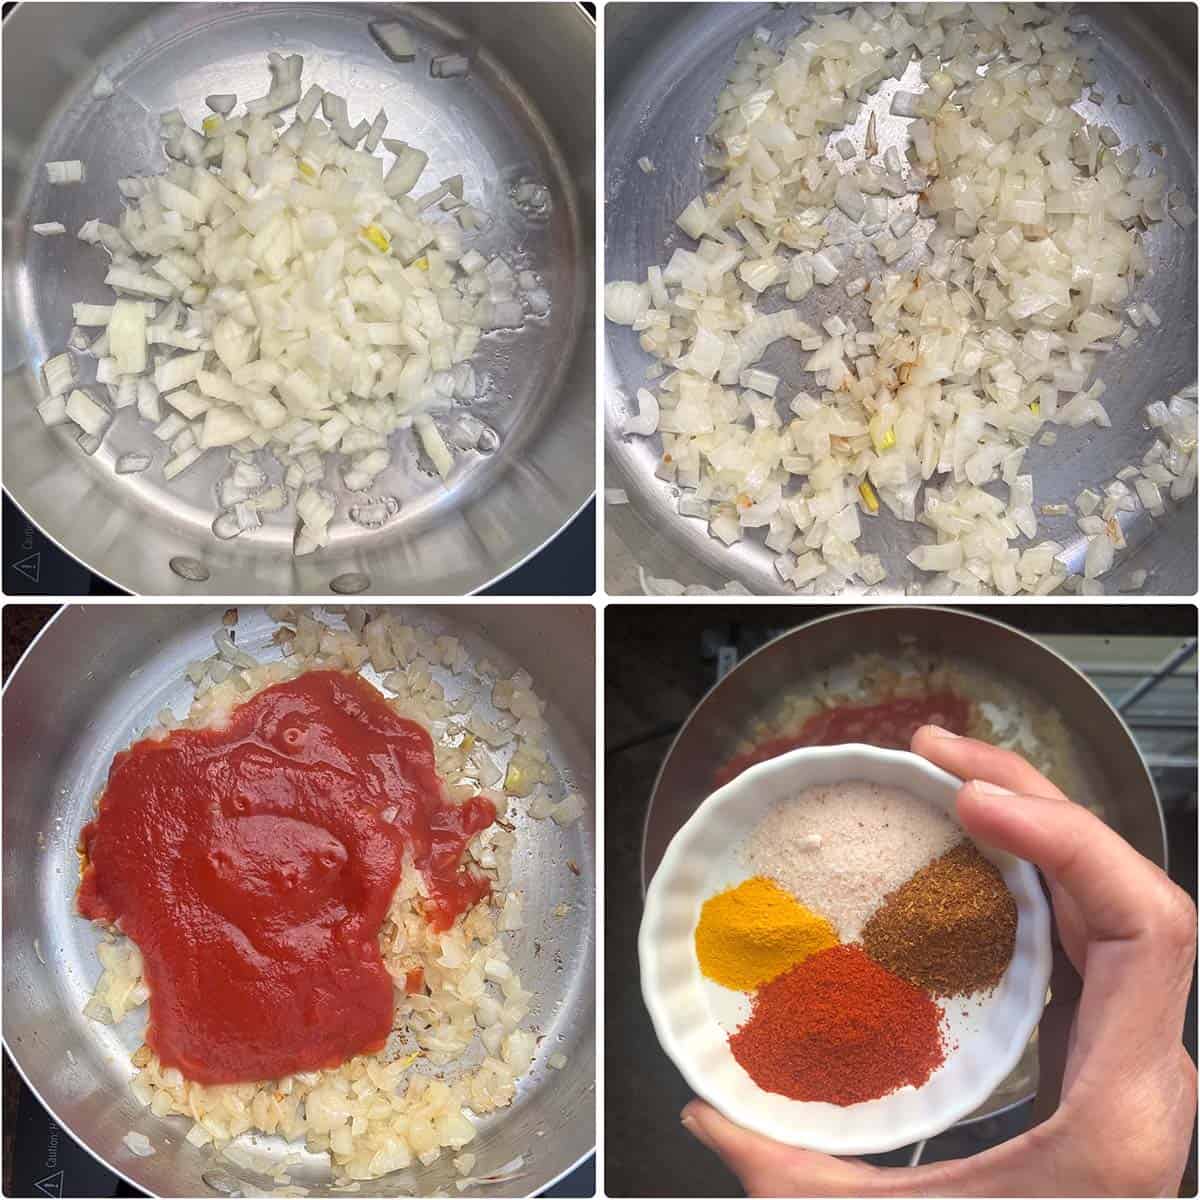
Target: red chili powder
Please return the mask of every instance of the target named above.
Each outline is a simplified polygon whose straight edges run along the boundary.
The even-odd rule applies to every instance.
[[[846,1106],[881,1097],[905,1085],[921,1086],[944,1060],[945,1048],[939,1022],[943,1010],[924,992],[877,965],[856,945],[837,945],[812,956],[758,989],[748,1021],[729,1038],[733,1055],[761,1088],[801,1101],[822,1101]]]

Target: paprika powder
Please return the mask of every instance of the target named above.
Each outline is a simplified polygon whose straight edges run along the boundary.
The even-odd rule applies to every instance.
[[[728,1039],[734,1056],[761,1089],[803,1101],[820,1101],[846,1106],[878,1098],[905,1086],[921,1087],[944,1060],[946,1051],[940,1026],[942,1011],[929,995],[876,964],[856,945],[838,945],[818,952],[758,989],[749,1019]]]

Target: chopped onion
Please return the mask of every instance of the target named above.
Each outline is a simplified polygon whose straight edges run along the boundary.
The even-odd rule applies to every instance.
[[[68,393],[74,386],[77,379],[74,361],[70,354],[62,353],[52,357],[43,364],[43,377],[50,396],[55,397]]]
[[[623,423],[622,432],[627,435],[649,436],[657,431],[660,418],[660,408],[656,397],[647,389],[639,389],[637,394],[638,410],[637,416],[628,418]]]
[[[579,793],[572,792],[552,808],[549,815],[561,827],[572,823],[579,819],[584,813],[585,809],[583,798]]]
[[[416,51],[414,39],[405,26],[398,21],[374,21],[369,23],[368,28],[371,34],[393,61],[410,61],[415,57]]]
[[[155,1150],[147,1137],[139,1132],[131,1130],[125,1134],[122,1140],[132,1153],[140,1157],[148,1157],[156,1154]]]
[[[1088,542],[1083,572],[1085,580],[1092,580],[1105,574],[1113,565],[1116,547],[1106,532],[1091,536]]]
[[[714,181],[684,204],[676,223],[692,241],[638,280],[610,281],[605,290],[605,317],[630,328],[661,367],[624,432],[662,435],[658,476],[677,488],[680,514],[708,518],[711,534],[729,545],[759,526],[782,579],[816,594],[835,593],[854,580],[880,582],[882,564],[854,547],[862,528],[842,514],[880,510],[929,527],[937,539],[908,556],[919,569],[935,573],[932,592],[1049,593],[1068,577],[1059,546],[1039,542],[1031,476],[1020,473],[1029,444],[1054,445],[1054,427],[1111,426],[1100,380],[1092,382],[1101,354],[1131,345],[1139,327],[1160,322],[1151,305],[1129,301],[1148,265],[1140,231],[1186,203],[1159,172],[1138,175],[1138,152],[1073,108],[1093,77],[1061,9],[931,5],[819,12],[788,48],[744,39],[729,83],[718,99],[703,164]],[[788,421],[751,384],[756,361],[779,336],[797,341],[817,394],[796,396]],[[866,293],[871,323],[865,331],[822,310],[827,339],[767,291],[782,283],[791,306],[838,278],[852,257],[864,260],[845,285],[847,297]],[[1179,399],[1179,435],[1158,456],[1171,481],[1141,473],[1142,492],[1163,502],[1195,487],[1195,397]],[[889,146],[879,167],[874,87],[903,73],[916,47],[926,91],[893,93],[891,111],[910,120],[908,154]],[[1127,493],[1095,500],[1091,511],[1103,524],[1138,502]],[[846,131],[868,103],[866,161],[858,161]],[[984,489],[999,480],[1011,487],[1008,506]],[[915,239],[918,219],[933,229],[920,247]],[[883,268],[867,267],[872,244]],[[1074,587],[1101,588],[1090,576]]]
[[[855,187],[848,177],[843,176],[839,181],[835,191],[835,202],[838,208],[853,221],[858,222],[866,212],[866,201],[861,191]]]
[[[203,452],[199,447],[193,446],[177,454],[166,463],[163,470],[164,479],[169,482],[200,459]]]
[[[455,175],[422,198],[407,199],[429,161],[423,150],[386,138],[386,111],[352,125],[345,99],[314,85],[302,92],[302,57],[270,54],[271,87],[235,118],[236,95],[211,94],[203,134],[189,128],[177,110],[159,120],[171,166],[161,176],[123,178],[118,186],[128,205],[117,228],[92,219],[79,228],[79,240],[103,246],[112,257],[105,279],[118,295],[115,305],[76,304],[76,325],[103,328],[88,351],[97,357],[97,383],[108,385],[115,407],[134,407],[172,451],[163,472],[169,481],[209,451],[225,448],[241,456],[264,450],[280,461],[287,490],[298,492],[296,553],[310,552],[326,542],[337,505],[321,490],[326,452],[346,455],[345,479],[367,486],[390,463],[389,434],[407,428],[444,479],[455,454],[427,414],[476,397],[479,389],[470,361],[485,330],[520,328],[527,316],[548,314],[552,297],[532,270],[517,274],[501,259],[464,246],[464,234],[485,229],[488,216],[464,201],[463,178]],[[70,391],[67,401],[38,410],[47,424],[73,420],[88,438],[103,436],[110,411],[77,387],[69,359],[46,372],[52,399]],[[219,530],[245,532],[278,507],[279,488],[256,497],[266,478],[238,498],[223,483]],[[396,52],[407,50],[398,22],[373,22],[372,32]],[[46,172],[53,182],[82,179],[82,164],[50,163]],[[390,167],[371,153],[381,141],[395,157]],[[447,73],[460,73],[454,56],[447,56]],[[294,122],[278,115],[295,104]],[[88,345],[77,329],[71,345]]]
[[[67,399],[65,409],[67,417],[77,425],[84,433],[97,437],[102,436],[112,419],[112,414],[87,392],[81,389],[76,389],[71,392]]]
[[[127,453],[118,457],[115,463],[115,472],[122,475],[139,473],[146,470],[151,465],[152,459],[150,455],[142,453]]]
[[[470,63],[467,57],[459,54],[435,56],[431,61],[430,74],[436,78],[444,78],[465,77],[469,72]]]
[[[449,475],[453,460],[449,450],[430,416],[421,413],[413,421],[423,446],[439,475],[444,479]]]
[[[373,121],[362,148],[369,153],[374,153],[386,129],[387,121],[386,110],[380,109]]]
[[[1135,490],[1143,506],[1153,515],[1160,515],[1164,510],[1164,503],[1159,485],[1151,479],[1144,477],[1139,477],[1135,483]]]
[[[66,233],[66,228],[62,223],[56,222],[44,222],[32,224],[32,231],[39,236],[47,237],[60,235]]]
[[[649,307],[649,292],[647,287],[631,283],[609,283],[605,289],[605,314],[607,319],[615,323],[625,325],[633,325]]]
[[[53,185],[73,184],[82,182],[85,177],[85,171],[84,164],[78,160],[70,160],[68,161],[52,161],[45,164],[48,182]]]
[[[43,423],[49,427],[68,423],[70,419],[66,411],[66,395],[56,395],[45,398],[37,404],[37,412]]]
[[[108,323],[109,345],[119,373],[123,375],[137,375],[145,371],[147,364],[146,317],[145,308],[141,302],[130,300],[118,300],[113,307],[111,318]]]

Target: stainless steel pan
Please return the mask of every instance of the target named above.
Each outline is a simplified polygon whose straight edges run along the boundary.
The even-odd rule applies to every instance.
[[[674,225],[675,216],[705,184],[699,161],[703,139],[738,41],[759,26],[790,37],[806,24],[815,4],[627,4],[606,7],[605,278],[644,279],[647,267],[664,260],[663,247],[692,244]],[[655,576],[714,587],[736,579],[757,594],[796,594],[780,580],[759,536],[727,548],[708,534],[705,522],[678,517],[672,487],[653,476],[661,450],[658,439],[623,438],[616,432],[634,394],[650,361],[629,329],[605,324],[606,483],[628,492],[630,504],[607,508],[607,576],[609,592],[639,592],[636,565]],[[1103,483],[1152,444],[1143,424],[1143,405],[1196,380],[1197,225],[1185,232],[1168,219],[1145,238],[1155,273],[1140,286],[1164,319],[1164,328],[1128,350],[1106,356],[1102,370],[1113,429],[1060,429],[1055,447],[1032,446],[1025,461],[1038,489],[1038,502],[1071,501],[1085,484]],[[1192,6],[1163,3],[1075,5],[1079,25],[1093,30],[1102,106],[1086,103],[1087,115],[1119,130],[1123,144],[1162,144],[1171,184],[1194,196],[1196,181],[1196,13]],[[1136,513],[1125,529],[1130,547],[1117,566],[1121,574],[1141,567],[1151,572],[1146,592],[1192,596],[1196,587],[1196,507],[1194,497],[1160,522]],[[868,523],[860,548],[880,555],[890,575],[872,594],[900,593],[923,577],[905,558],[917,540],[914,528],[886,515]],[[815,289],[798,309],[814,325],[834,311],[853,314],[860,324],[867,308],[835,288]],[[1040,519],[1040,534],[1066,544],[1073,570],[1081,566],[1085,546],[1072,516]],[[763,364],[781,375],[787,396],[812,383],[782,342],[767,354]],[[878,117],[880,143],[900,139],[906,123],[883,108]],[[646,176],[635,164],[643,155],[655,162],[655,173]],[[864,111],[856,141],[860,146],[868,115]],[[1132,106],[1117,104],[1118,93],[1135,99]]]
[[[1101,693],[1078,670],[1039,641],[998,622],[963,610],[906,605],[852,610],[805,624],[780,636],[740,662],[697,705],[670,746],[652,792],[643,837],[643,887],[649,883],[671,838],[711,790],[715,770],[726,762],[754,719],[769,716],[783,696],[800,693],[858,654],[892,654],[911,642],[934,658],[951,657],[986,669],[1000,681],[1056,710],[1066,727],[1087,795],[1074,797],[1093,804],[1140,853],[1165,868],[1166,840],[1162,814],[1152,779],[1129,730]],[[1028,1099],[1037,1069],[1032,1049],[1015,1074],[967,1121],[982,1119]]]
[[[115,1028],[93,1023],[80,1012],[99,975],[96,930],[73,910],[78,877],[77,840],[114,753],[150,724],[164,705],[185,712],[191,695],[183,673],[188,663],[210,655],[220,607],[114,605],[65,607],[38,637],[12,676],[4,694],[3,883],[3,1012],[5,1044],[28,1083],[73,1137],[116,1172],[147,1192],[168,1197],[252,1193],[276,1184],[185,1142],[186,1119],[158,1119],[136,1102],[127,1086],[143,1020],[134,1015]],[[526,929],[514,947],[514,965],[538,998],[531,1020],[544,1038],[513,1105],[481,1120],[475,1175],[486,1175],[523,1155],[517,1176],[486,1188],[490,1195],[534,1194],[574,1166],[595,1144],[594,840],[590,816],[570,827],[518,818],[519,847],[513,866],[525,892]],[[463,638],[474,659],[526,666],[548,703],[552,761],[590,798],[594,781],[594,616],[586,606],[403,609],[404,620]],[[399,1172],[361,1187],[364,1195],[454,1193],[455,1172],[446,1158],[427,1170]],[[237,643],[261,659],[278,653],[269,640],[275,625],[261,609],[242,609],[237,628]],[[314,1194],[330,1194],[328,1168],[310,1155],[292,1176]],[[121,1140],[130,1129],[145,1133],[158,1153],[137,1158]],[[264,1137],[258,1145],[274,1161],[282,1161],[283,1142]],[[546,1059],[559,1050],[568,1056],[564,1070],[547,1070]],[[551,913],[564,900],[571,905],[566,918]]]
[[[80,562],[132,592],[159,595],[324,595],[369,589],[381,594],[467,594],[504,575],[559,531],[590,497],[594,486],[593,229],[595,24],[573,3],[398,5],[317,3],[25,4],[4,20],[4,486],[33,521]],[[213,92],[261,95],[269,50],[305,55],[305,78],[346,95],[352,115],[388,109],[390,136],[410,139],[430,153],[429,179],[462,173],[467,191],[498,219],[480,243],[484,254],[505,249],[542,274],[552,294],[552,312],[516,334],[488,335],[476,365],[491,386],[471,410],[498,434],[498,449],[467,453],[446,486],[421,471],[407,443],[372,492],[400,500],[400,513],[379,530],[356,526],[341,509],[329,547],[293,561],[290,508],[255,533],[224,543],[211,534],[219,465],[211,454],[167,487],[161,479],[161,447],[132,411],[120,415],[95,457],[86,458],[63,428],[47,431],[34,411],[43,361],[66,347],[73,301],[107,302],[105,254],[74,239],[74,232],[91,216],[113,222],[119,213],[118,177],[161,170],[166,161],[157,134],[158,114],[177,106],[194,124],[207,112],[202,97]],[[392,64],[367,32],[369,19],[395,15],[411,28],[420,49],[415,63]],[[546,183],[553,196],[548,215],[528,215],[509,196],[515,183],[527,179]],[[42,162],[76,157],[88,165],[82,187],[48,187]],[[430,57],[461,49],[473,56],[468,80],[432,79]],[[158,464],[141,475],[114,476],[115,456],[158,446]],[[90,93],[98,67],[116,81],[117,94],[100,103]],[[30,223],[55,219],[68,226],[68,236],[43,239],[29,232]]]

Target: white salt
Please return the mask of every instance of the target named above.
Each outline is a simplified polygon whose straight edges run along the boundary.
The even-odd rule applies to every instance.
[[[807,788],[793,800],[776,805],[750,837],[741,853],[751,871],[777,881],[807,907],[831,920],[843,942],[858,940],[864,925],[886,895],[964,838],[962,831],[942,810],[905,790],[859,780]]]

